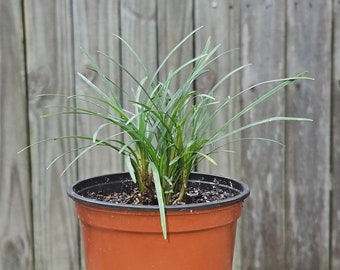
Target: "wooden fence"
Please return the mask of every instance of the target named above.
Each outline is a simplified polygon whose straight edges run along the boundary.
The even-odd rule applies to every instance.
[[[53,142],[39,145],[19,155],[16,151],[29,144],[49,137],[81,131],[86,134],[93,132],[92,123],[84,119],[52,118],[47,121],[40,118],[47,106],[60,102],[58,97],[40,95],[51,93],[70,95],[82,90],[85,86],[77,79],[76,72],[87,73],[85,60],[78,47],[83,46],[92,53],[101,50],[119,58],[138,73],[138,68],[131,56],[110,33],[118,33],[136,47],[150,67],[154,68],[182,37],[198,26],[205,26],[168,64],[166,69],[170,69],[177,63],[192,56],[201,49],[205,39],[210,35],[215,43],[221,43],[221,51],[239,48],[211,66],[211,71],[196,84],[202,90],[231,69],[246,63],[253,64],[223,86],[220,90],[229,95],[260,81],[292,75],[306,68],[316,80],[296,83],[264,104],[261,108],[246,115],[242,123],[275,114],[294,116],[306,116],[314,119],[314,123],[275,123],[245,132],[243,137],[268,137],[285,143],[285,147],[262,142],[245,140],[230,147],[235,153],[220,153],[217,159],[221,167],[216,168],[202,163],[200,170],[243,179],[251,186],[251,195],[244,205],[244,213],[239,223],[235,259],[235,269],[296,269],[317,270],[340,269],[340,2],[336,0],[295,1],[291,0],[171,0],[94,0],[0,0],[0,118],[1,123],[0,146],[0,270],[37,269],[43,270],[84,269],[78,225],[71,200],[67,198],[65,191],[68,185],[78,179],[95,175],[124,170],[123,161],[118,157],[105,152],[94,152],[60,177],[61,172],[71,157],[66,157],[48,170],[46,164],[65,150],[75,147],[73,142]],[[263,86],[253,89],[225,112],[226,116],[243,106],[267,88]],[[127,78],[116,68],[99,59],[100,63],[111,72],[125,89],[131,86]]]

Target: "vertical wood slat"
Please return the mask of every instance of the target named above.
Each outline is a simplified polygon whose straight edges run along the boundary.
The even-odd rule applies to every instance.
[[[158,59],[157,68],[161,65],[170,52],[181,42],[183,38],[193,31],[192,1],[186,1],[176,0],[172,1],[162,0],[157,0],[157,43]],[[179,47],[175,51],[163,66],[158,75],[158,81],[165,82],[168,78],[168,73],[174,71],[186,62],[193,57],[194,39],[192,35],[186,42]],[[170,92],[174,94],[185,82],[192,71],[192,64],[179,72],[171,81],[169,88],[170,88]],[[193,86],[192,84],[189,89],[192,90]]]
[[[149,72],[152,73],[156,70],[157,64],[157,47],[156,22],[157,10],[156,1],[140,0],[142,1],[135,0],[131,1],[121,1],[121,35],[133,48],[141,58]],[[121,55],[122,59],[122,63],[138,80],[142,80],[145,76],[143,69],[141,65],[129,50],[126,45],[122,44]],[[135,82],[123,71],[122,78],[123,99],[125,104],[127,105],[129,99],[132,97],[133,93],[132,89],[136,91],[137,87]]]
[[[74,133],[74,119],[69,117],[40,119],[41,115],[47,112],[46,106],[60,104],[65,105],[64,98],[53,96],[38,96],[42,94],[50,94],[69,95],[73,94],[73,82],[74,78],[71,12],[71,2],[66,0],[49,2],[36,0],[26,1],[25,12],[26,18],[28,79],[29,107],[29,117],[32,142],[37,142],[44,139]],[[48,144],[42,144],[32,148],[31,154],[32,174],[32,197],[34,221],[34,243],[35,269],[79,269],[78,262],[78,236],[76,219],[72,218],[74,214],[74,209],[72,201],[68,199],[65,191],[68,185],[76,179],[75,168],[70,169],[64,177],[60,177],[60,174],[72,157],[67,157],[47,171],[46,164],[60,154],[75,148],[74,143],[67,141],[58,141]]]
[[[159,0],[157,3],[157,35],[158,42],[157,46],[158,50],[158,63],[160,65],[171,50],[186,36],[193,30],[192,1],[188,1],[174,0],[176,1]],[[174,70],[193,56],[193,37],[177,50],[167,62],[160,72],[159,77],[161,81],[165,80],[167,75],[170,70],[174,71]],[[185,69],[173,81],[171,86],[174,92],[185,81],[190,70],[190,68]]]
[[[254,140],[242,141],[242,178],[251,185],[251,196],[245,203],[244,215],[242,225],[242,254],[246,259],[242,261],[242,269],[274,269],[285,269],[284,222],[284,148],[274,143],[267,143]],[[245,69],[242,75],[242,90],[257,83],[272,79],[284,77],[285,35],[285,1],[279,1],[263,4],[263,2],[243,1],[242,10],[242,63],[252,63],[251,67]],[[276,115],[284,115],[284,93],[280,92],[244,116],[243,124],[267,118]],[[266,138],[273,139],[279,142],[284,142],[284,124],[280,122],[272,122],[246,131],[241,135],[246,138]],[[248,104],[273,87],[278,84],[270,84],[253,88],[242,96],[243,107]]]
[[[98,51],[108,54],[113,58],[119,60],[120,52],[119,40],[112,35],[119,34],[119,8],[118,1],[102,1],[98,2],[92,1],[73,0],[73,6],[74,16],[73,16],[75,52],[75,71],[83,74],[97,85],[99,85],[104,92],[108,93],[108,90],[97,75],[88,69],[90,62],[85,55],[81,53],[80,47],[86,50],[113,81],[120,85],[120,71],[118,66],[113,64],[110,60],[99,54]],[[79,159],[79,178],[89,177],[97,175],[122,171],[123,168],[121,155],[111,150],[102,147],[97,149],[92,150],[83,157]],[[97,127],[102,123],[96,119],[85,116],[77,118],[77,133],[92,137]],[[82,94],[97,95],[76,75],[75,82],[76,94]],[[119,129],[110,127],[102,130],[97,137],[103,139],[113,135],[119,133]],[[91,144],[83,141],[78,144],[79,147]],[[117,93],[118,99],[120,96],[120,89],[115,89]],[[76,105],[83,107],[83,102]],[[94,110],[99,109],[94,106]]]
[[[202,92],[206,91],[210,88],[226,75],[234,69],[240,66],[240,37],[240,9],[241,5],[240,1],[229,0],[229,1],[201,1],[195,1],[195,27],[203,26],[203,29],[196,34],[195,45],[196,54],[199,54],[209,36],[212,38],[212,46],[221,45],[215,56],[231,50],[209,66],[210,71],[202,76],[196,83],[197,89]],[[240,144],[235,144],[228,144],[222,148],[231,152],[224,151],[218,152],[212,156],[219,163],[217,168],[208,161],[202,162],[198,168],[204,171],[231,177],[240,177],[239,161],[240,157]],[[222,84],[216,92],[216,96],[218,100],[223,100],[228,96],[232,97],[240,91],[240,73],[235,74]],[[215,124],[215,128],[219,127],[239,109],[240,104],[238,98],[221,113]],[[238,128],[240,123],[237,122],[230,127],[233,129]],[[232,139],[229,138],[220,143],[227,144]],[[236,135],[233,139],[238,139],[240,135]]]
[[[331,149],[332,153],[332,202],[332,222],[331,241],[332,245],[331,256],[331,269],[333,270],[340,269],[340,1],[334,0],[333,3],[333,21],[334,19],[333,28],[333,64],[332,91],[333,89],[332,98],[332,109],[333,107],[332,116],[332,145]]]
[[[287,123],[286,177],[287,184],[286,209],[286,258],[287,262],[286,269],[329,269],[329,227],[330,217],[329,200],[330,178],[329,170],[330,142],[330,104],[331,58],[331,1],[313,1],[307,2],[287,1],[287,74],[294,74],[303,69],[308,69],[316,79],[313,83],[306,81],[300,82],[289,88],[286,105],[287,114],[300,116],[302,115],[310,117],[315,121],[311,123]]]
[[[24,38],[21,1],[8,1],[0,0],[0,124],[1,128],[0,139],[0,151],[1,155],[0,164],[0,270],[15,269],[33,269],[32,234],[32,214],[30,205],[31,195],[30,191],[29,158],[28,151],[18,156],[17,151],[28,144],[26,108],[26,102],[24,49],[23,38]]]
[[[156,26],[157,12],[156,0],[133,0],[131,1],[122,1],[120,9],[121,37],[128,42],[141,58],[146,68],[151,74],[156,70],[157,64],[157,30]],[[122,65],[128,69],[139,82],[145,77],[145,74],[142,65],[138,62],[136,58],[126,45],[122,43],[121,52],[121,57]],[[122,87],[122,98],[123,106],[129,110],[132,110],[132,105],[128,100],[133,99],[138,86],[126,72],[122,71],[122,79],[121,83]],[[124,140],[130,140],[130,138],[125,137]],[[124,171],[128,171],[125,167]]]

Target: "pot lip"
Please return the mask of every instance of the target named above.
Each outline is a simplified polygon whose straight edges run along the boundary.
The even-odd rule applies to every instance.
[[[189,179],[189,182],[204,183],[210,184],[213,182],[208,178],[212,178],[226,181],[231,185],[229,188],[240,192],[236,195],[227,199],[214,201],[210,202],[200,203],[196,203],[180,205],[166,205],[165,207],[166,211],[181,211],[199,209],[203,209],[216,208],[230,205],[242,202],[249,196],[250,192],[249,186],[242,181],[233,179],[228,177],[223,177],[218,175],[203,173],[193,172],[190,178],[195,178],[199,177],[204,180],[193,180]],[[114,177],[118,179],[114,182],[124,181],[119,179],[130,175],[127,171],[122,173],[115,173],[97,176],[77,181],[69,186],[67,191],[68,196],[76,202],[90,206],[102,208],[107,209],[133,210],[154,211],[159,211],[158,205],[143,205],[121,204],[116,204],[97,200],[88,198],[81,195],[77,193],[77,187],[85,182],[91,182],[97,179],[109,179],[109,177]],[[239,187],[237,188],[232,187],[236,184]]]

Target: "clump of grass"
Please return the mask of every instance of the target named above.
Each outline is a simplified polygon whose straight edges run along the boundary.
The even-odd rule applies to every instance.
[[[118,61],[104,53],[100,54],[120,67],[135,84],[135,90],[131,92],[130,109],[124,108],[118,95],[121,90],[115,82],[99,67],[91,56],[83,49],[90,62],[90,69],[98,75],[105,86],[101,88],[79,73],[80,78],[93,90],[93,94],[79,94],[68,97],[68,106],[59,106],[56,114],[83,115],[100,119],[105,121],[99,125],[91,137],[84,136],[79,134],[52,139],[78,139],[88,141],[88,145],[78,150],[78,154],[65,170],[71,166],[80,158],[97,146],[104,146],[110,148],[124,156],[126,165],[133,181],[138,184],[140,191],[144,196],[157,197],[164,235],[166,238],[166,224],[165,205],[169,204],[171,196],[178,193],[176,203],[182,200],[188,184],[188,179],[198,162],[204,159],[216,164],[211,154],[219,149],[214,148],[218,142],[246,129],[272,121],[284,121],[288,120],[309,121],[310,119],[278,116],[264,119],[238,128],[234,130],[230,130],[231,125],[241,117],[295,80],[308,79],[305,72],[300,73],[293,77],[265,82],[260,84],[277,82],[276,86],[233,115],[217,129],[213,129],[213,124],[220,113],[248,89],[242,91],[234,96],[227,96],[222,100],[217,100],[215,94],[221,84],[234,74],[247,66],[242,66],[225,75],[205,95],[196,91],[194,83],[198,78],[207,72],[210,64],[218,59],[217,52],[219,46],[212,46],[210,37],[200,54],[182,64],[174,70],[169,72],[163,81],[157,81],[158,74],[168,60],[198,29],[184,38],[166,57],[155,72],[151,73],[136,52],[125,40],[118,36],[124,46],[128,48],[135,57],[144,73],[144,77],[140,80]],[[176,89],[171,89],[172,83],[184,69],[187,73],[188,67],[192,68],[184,83]],[[102,131],[112,125],[120,128],[121,132],[105,138],[101,138]],[[122,133],[126,139],[121,140]]]

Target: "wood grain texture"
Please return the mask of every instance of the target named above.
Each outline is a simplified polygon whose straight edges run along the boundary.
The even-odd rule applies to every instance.
[[[212,38],[212,46],[221,45],[215,56],[231,50],[209,66],[209,72],[202,76],[196,83],[197,89],[202,92],[206,91],[219,81],[224,76],[241,65],[240,60],[240,18],[241,4],[237,1],[201,1],[195,1],[195,27],[203,26],[204,28],[196,35],[195,44],[196,54],[199,54],[209,36]],[[240,133],[232,138],[228,138],[220,142],[221,145],[226,145],[222,149],[227,150],[218,152],[212,156],[218,163],[218,168],[207,161],[202,162],[199,168],[200,170],[226,176],[240,178],[240,143],[231,144],[227,142],[239,139]],[[240,91],[240,73],[234,75],[221,85],[216,93],[216,99],[222,100],[229,96],[231,97]],[[216,120],[214,129],[218,128],[240,109],[240,100],[236,99],[231,105],[226,107]],[[231,127],[229,131],[238,127],[241,123],[235,122]]]
[[[299,82],[290,87],[287,96],[286,110],[288,115],[307,116],[313,119],[314,123],[287,123],[286,174],[287,191],[286,205],[286,269],[329,269],[329,237],[330,215],[329,203],[330,181],[329,161],[330,151],[330,113],[331,102],[330,98],[331,66],[331,14],[332,1],[311,1],[307,2],[287,1],[287,74],[293,74],[306,69],[316,78],[315,82],[305,81]]]
[[[251,186],[251,196],[245,203],[244,215],[242,221],[242,255],[248,259],[242,261],[242,269],[274,269],[285,269],[284,208],[284,149],[279,144],[263,142],[256,140],[247,140],[242,142],[242,178]],[[242,80],[242,90],[257,83],[272,79],[284,77],[285,35],[285,1],[243,1],[242,10],[242,62],[253,64],[248,68],[244,69]],[[284,106],[284,91],[266,101],[244,116],[242,125],[273,116],[281,116],[285,115]],[[284,142],[284,124],[280,122],[274,122],[246,130],[241,136],[245,138],[266,138],[275,140],[279,142]],[[253,88],[242,96],[242,106],[245,106],[278,84],[269,84]]]
[[[140,56],[146,67],[151,73],[155,72],[157,67],[157,37],[156,39],[157,31],[156,25],[157,21],[157,10],[156,1],[152,0],[153,1],[143,0],[142,1],[134,0],[132,1],[123,1],[121,4],[121,35],[132,47]],[[141,64],[136,59],[126,46],[122,45],[122,63],[139,80],[145,77]],[[132,91],[137,89],[136,83],[124,72],[122,75],[122,87],[124,92],[123,95],[123,100],[127,101]]]
[[[1,155],[0,164],[0,270],[15,269],[33,269],[32,230],[32,213],[30,205],[31,196],[30,189],[29,160],[29,155],[28,151],[17,156],[17,151],[28,144],[28,132],[26,112],[27,108],[26,104],[25,71],[24,38],[21,1],[8,1],[0,0],[0,7],[0,122],[1,129],[0,136],[0,151]]]
[[[41,115],[49,111],[46,107],[57,104],[65,105],[65,99],[57,96],[39,96],[43,94],[50,94],[69,95],[73,93],[74,81],[73,51],[71,13],[71,1],[45,1],[33,0],[26,2],[25,16],[26,20],[28,80],[30,135],[32,143],[48,138],[74,133],[75,124],[73,117],[54,117],[46,119],[40,119]],[[56,141],[52,143],[44,143],[32,148],[31,156],[32,172],[32,192],[33,214],[35,269],[79,269],[78,234],[76,219],[74,219],[74,210],[72,201],[67,198],[66,191],[67,186],[76,179],[75,168],[70,169],[64,177],[59,176],[72,157],[67,156],[49,170],[46,170],[47,164],[60,154],[75,148],[75,144],[69,141]]]
[[[332,145],[331,149],[332,153],[332,202],[332,228],[331,241],[332,245],[331,258],[331,269],[333,270],[340,269],[340,1],[336,0],[333,3],[333,17],[334,21],[333,28],[333,52],[332,95]]]
[[[146,68],[151,75],[156,71],[158,59],[157,42],[157,6],[155,0],[133,0],[131,1],[122,1],[120,10],[121,28],[121,37],[127,41],[141,58]],[[121,59],[123,66],[127,68],[135,77],[137,80],[141,81],[145,76],[142,65],[138,62],[136,58],[127,47],[126,45],[122,44],[121,53]],[[126,72],[122,72],[122,101],[125,108],[132,110],[132,104],[128,101],[134,98],[134,93],[138,86],[129,76]],[[126,140],[130,140],[130,138],[125,138]]]
[[[119,40],[112,35],[119,34],[119,1],[102,1],[98,2],[92,1],[73,0],[73,15],[75,54],[75,70],[87,76],[92,82],[101,87],[105,93],[109,92],[96,74],[88,69],[89,61],[85,55],[81,53],[80,47],[85,49],[96,60],[98,65],[104,70],[110,79],[120,85],[120,72],[119,67],[111,62],[103,56],[99,55],[98,51],[103,52],[118,60],[120,59],[120,49]],[[122,157],[118,153],[114,152],[110,149],[104,149],[101,147],[91,151],[79,160],[79,177],[81,178],[123,171]],[[87,117],[77,117],[77,133],[88,136],[92,136],[98,126],[102,125],[102,121]],[[83,81],[77,76],[75,82],[76,94],[84,94],[95,95],[94,91],[87,87]],[[120,132],[117,128],[111,127],[102,130],[97,136],[103,139]],[[90,144],[87,142],[79,142],[78,147]],[[120,96],[120,88],[116,89],[118,99]],[[83,103],[79,102],[77,105],[84,107]],[[94,105],[91,109],[96,109]]]
[[[161,0],[157,2],[157,23],[158,45],[158,63],[161,64],[170,51],[186,36],[193,30],[193,18],[192,14],[193,10],[193,6],[192,1],[185,1],[177,0],[173,1]],[[169,59],[159,75],[159,80],[164,81],[166,76],[171,70],[173,71],[188,60],[192,58],[193,54],[194,42],[192,38],[179,48],[175,54]],[[189,66],[185,71],[181,72],[173,81],[172,88],[174,92],[180,87],[178,86],[183,84],[192,69]]]

